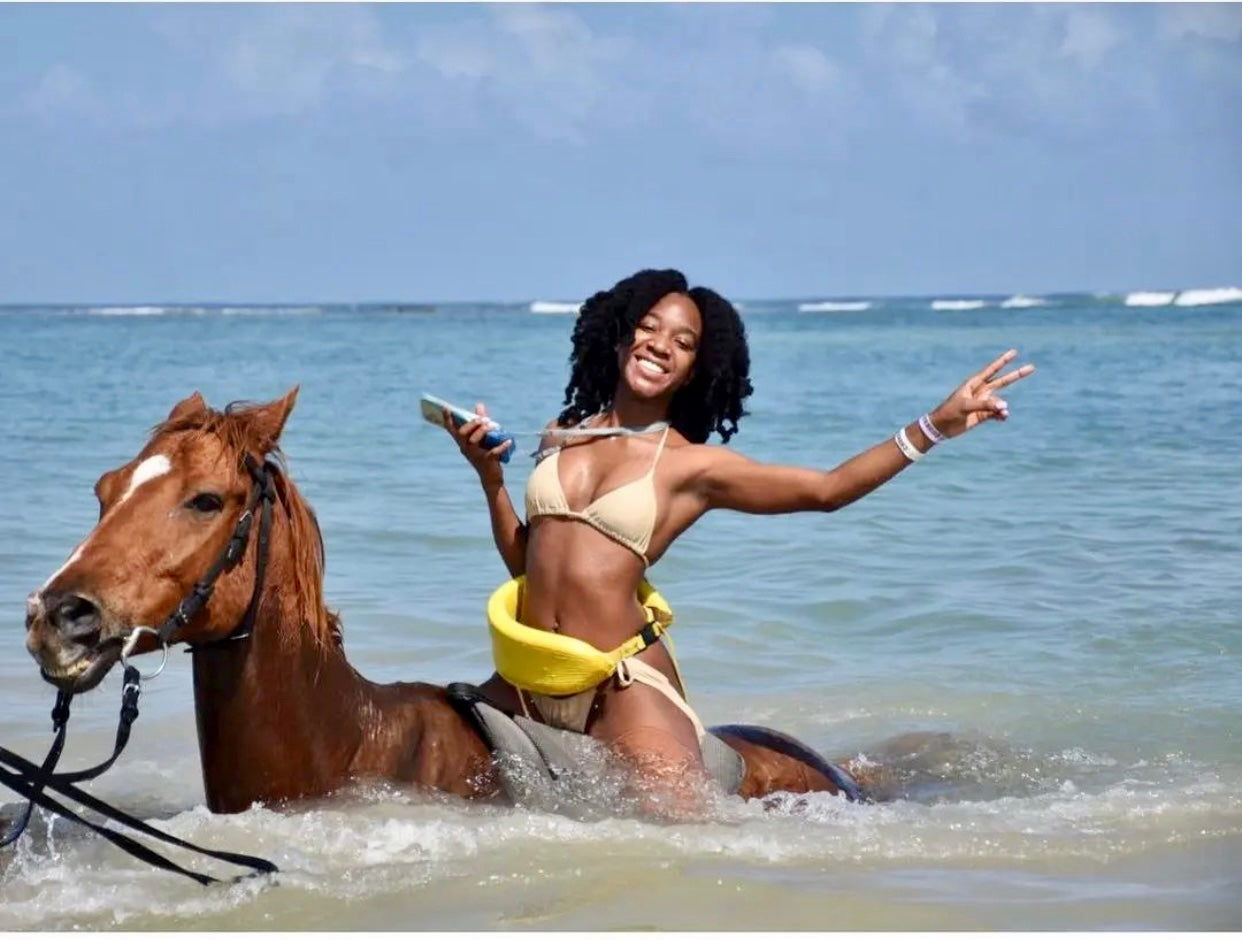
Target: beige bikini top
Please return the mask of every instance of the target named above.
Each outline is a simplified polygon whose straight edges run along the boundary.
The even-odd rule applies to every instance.
[[[597,497],[581,511],[570,510],[559,476],[559,447],[537,464],[530,475],[525,492],[525,505],[528,521],[543,515],[580,520],[638,555],[646,566],[649,562],[646,554],[657,523],[657,501],[654,480],[654,473],[670,429],[666,426],[650,468],[643,476]]]

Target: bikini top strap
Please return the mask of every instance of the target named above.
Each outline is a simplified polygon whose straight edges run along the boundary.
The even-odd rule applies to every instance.
[[[548,446],[539,448],[531,454],[537,464],[541,463],[544,459],[560,452],[565,444],[549,444]],[[546,428],[540,433],[541,444],[543,439],[550,437],[554,440],[560,436],[555,433],[559,430],[569,430],[558,428]],[[568,428],[584,428],[589,426],[588,422],[597,417],[604,412],[582,418]]]
[[[655,467],[659,460],[665,445],[671,426],[672,425],[666,425],[656,452],[655,457],[652,463],[650,473],[654,473]]]

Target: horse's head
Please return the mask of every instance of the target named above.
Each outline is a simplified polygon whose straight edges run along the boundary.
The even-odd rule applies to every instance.
[[[269,454],[278,453],[278,439],[296,400],[297,389],[268,404],[231,406],[222,412],[211,409],[197,392],[176,405],[136,458],[100,477],[95,486],[100,512],[98,523],[59,569],[27,601],[26,644],[48,680],[67,692],[94,688],[120,657],[123,645],[137,627],[156,627],[166,620],[223,553],[254,492],[255,478],[247,466],[261,467]],[[241,622],[251,599],[256,565],[253,536],[245,555],[222,571],[209,603],[174,634],[172,640],[199,643],[226,636]],[[152,637],[143,633],[135,651],[144,652],[156,647]]]

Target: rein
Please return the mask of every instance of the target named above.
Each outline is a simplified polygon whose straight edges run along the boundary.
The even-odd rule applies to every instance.
[[[141,679],[157,677],[165,662],[151,675],[145,677],[127,661],[140,635],[147,632],[159,641],[165,657],[173,632],[188,625],[208,602],[221,575],[239,564],[248,543],[256,509],[260,512],[255,581],[250,603],[239,625],[226,637],[187,648],[189,652],[199,654],[251,636],[262,593],[268,556],[272,509],[277,495],[270,467],[245,454],[245,466],[254,481],[248,501],[224,549],[201,578],[157,629],[137,625],[127,637],[120,657],[124,667],[121,707],[113,753],[97,766],[74,772],[53,773],[63,751],[73,692],[59,691],[52,713],[54,740],[42,764],[37,765],[0,746],[0,781],[29,800],[23,814],[0,841],[0,848],[12,843],[26,830],[35,804],[87,826],[131,854],[161,868],[182,874],[202,884],[217,883],[218,879],[182,868],[130,837],[88,821],[44,793],[45,788],[71,798],[113,820],[145,834],[204,855],[254,869],[251,875],[278,871],[271,861],[247,855],[206,849],[164,833],[79,789],[75,784],[99,776],[113,765],[127,744],[133,722],[137,719]]]

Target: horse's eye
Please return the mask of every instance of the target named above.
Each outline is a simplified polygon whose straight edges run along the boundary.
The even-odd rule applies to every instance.
[[[186,502],[186,507],[201,513],[212,513],[219,512],[223,507],[223,501],[221,497],[214,493],[200,493],[195,496]]]

